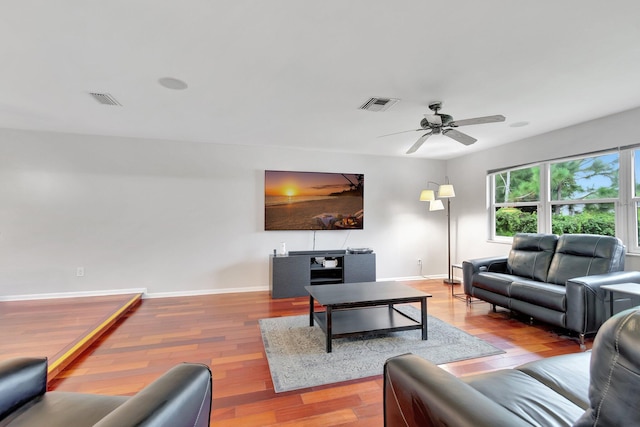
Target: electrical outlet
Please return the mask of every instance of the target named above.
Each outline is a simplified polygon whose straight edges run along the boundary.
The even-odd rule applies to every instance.
[[[77,267],[76,276],[79,277],[83,277],[84,275],[84,267]]]
[[[422,261],[419,257],[417,260],[417,264],[420,265],[422,265]]]

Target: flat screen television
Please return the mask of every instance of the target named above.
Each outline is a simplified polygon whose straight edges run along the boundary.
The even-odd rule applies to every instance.
[[[364,225],[364,174],[359,174],[281,171],[265,170],[265,230],[330,230],[363,229]]]

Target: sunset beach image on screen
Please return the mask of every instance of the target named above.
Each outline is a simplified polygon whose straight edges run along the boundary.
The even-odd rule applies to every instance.
[[[265,230],[339,230],[364,229],[364,174],[283,171],[265,170]]]

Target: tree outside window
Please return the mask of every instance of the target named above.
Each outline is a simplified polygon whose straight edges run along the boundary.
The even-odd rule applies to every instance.
[[[588,157],[550,164],[550,188],[552,220],[552,232],[558,234],[570,233],[585,234],[594,234],[615,236],[615,203],[619,196],[619,160],[618,153],[593,157]]]
[[[599,156],[579,158],[561,162],[547,163],[527,168],[514,169],[497,173],[492,176],[493,188],[494,236],[499,237],[507,237],[519,232],[552,232],[558,234],[569,233],[615,235],[616,211],[616,202],[619,197],[619,159],[618,152]],[[545,212],[551,217],[551,224],[545,227],[546,221],[540,221],[539,212]],[[640,194],[640,178],[636,182],[637,193]],[[547,188],[541,189],[542,182],[548,183]],[[543,172],[548,179],[540,179]]]
[[[538,232],[538,209],[540,197],[540,166],[535,166],[528,168],[509,170],[494,175],[495,234],[501,237],[509,237],[518,232]]]

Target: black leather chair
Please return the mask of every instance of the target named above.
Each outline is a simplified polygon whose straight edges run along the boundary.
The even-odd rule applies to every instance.
[[[59,427],[200,427],[209,427],[212,398],[212,377],[209,368],[205,365],[184,363],[173,368],[132,397],[102,395],[53,391],[47,393],[47,360],[43,358],[18,358],[0,362],[0,427],[32,427],[36,426]]]
[[[619,313],[604,323],[597,334],[591,351],[562,355],[534,361],[513,368],[457,378],[430,362],[411,354],[402,355],[387,360],[384,369],[384,415],[386,427],[515,427],[586,426],[627,427],[640,426],[640,306]]]

